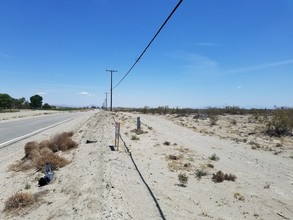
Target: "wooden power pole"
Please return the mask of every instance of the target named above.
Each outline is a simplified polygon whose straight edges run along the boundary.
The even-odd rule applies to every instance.
[[[110,94],[106,92],[105,95],[106,93],[106,101],[105,99],[106,103],[105,102],[106,105],[106,112],[107,110],[107,95]]]
[[[119,72],[116,70],[106,70],[106,71],[111,73],[111,80],[110,95],[110,99],[111,97],[110,102],[110,111],[112,111],[112,76],[113,72]]]

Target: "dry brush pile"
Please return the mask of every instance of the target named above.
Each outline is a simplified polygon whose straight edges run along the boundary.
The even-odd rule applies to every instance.
[[[54,136],[49,140],[44,140],[39,143],[35,141],[29,142],[24,146],[25,155],[22,159],[9,167],[9,171],[25,171],[34,168],[38,170],[42,170],[46,163],[50,163],[56,168],[60,168],[68,164],[69,162],[68,160],[58,154],[59,150],[63,152],[77,147],[78,144],[72,140],[73,132],[64,132]]]
[[[13,171],[17,172],[22,171],[26,171],[30,169],[34,169],[38,171],[43,171],[44,167],[48,163],[52,164],[55,169],[61,168],[70,163],[66,158],[60,156],[60,152],[67,151],[77,147],[79,145],[74,141],[72,140],[73,132],[63,132],[54,136],[49,140],[44,140],[39,143],[35,141],[28,142],[25,146],[24,149],[25,156],[19,161],[9,166],[9,171]],[[11,213],[12,211],[16,214],[21,210],[26,207],[28,207],[37,202],[36,196],[28,192],[17,192],[8,198],[5,203],[4,211]]]

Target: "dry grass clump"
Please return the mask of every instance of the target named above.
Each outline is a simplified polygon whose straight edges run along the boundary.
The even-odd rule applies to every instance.
[[[9,165],[8,170],[9,171],[19,172],[22,171],[22,172],[32,169],[34,167],[31,161],[31,160],[26,159],[24,160],[18,161],[13,164]]]
[[[173,155],[171,154],[166,156],[166,160],[168,161],[168,169],[172,172],[180,170],[183,171],[181,170],[189,171],[193,170],[193,167],[191,163],[186,163],[184,158],[183,155]]]
[[[140,140],[140,138],[135,135],[132,135],[131,138],[131,140]]]
[[[73,136],[73,132],[64,132],[59,134],[58,134],[52,137],[51,140],[52,146],[51,150],[54,152],[59,151],[66,151],[77,147],[78,145],[78,144],[70,138]]]
[[[234,198],[240,201],[245,201],[245,197],[238,192],[237,192],[235,193],[234,194]]]
[[[46,148],[45,148],[41,150],[41,153],[39,158],[38,158],[34,161],[34,165],[36,169],[41,170],[45,167],[46,163],[48,163],[52,164],[55,169],[58,168],[64,167],[65,165],[69,164],[69,161],[66,159],[62,157],[57,154],[53,153],[50,149]]]
[[[142,129],[134,129],[134,130],[131,130],[131,132],[135,133],[136,135],[140,135],[142,134],[145,133]],[[147,133],[147,132],[146,133]]]
[[[39,145],[38,144],[40,150],[45,148],[52,149],[54,148],[52,147],[54,147],[52,142],[49,140],[44,140],[40,142]]]
[[[25,157],[24,158],[32,159],[39,154],[39,147],[37,142],[35,141],[30,142],[26,143],[26,144],[24,148],[25,153]]]
[[[215,175],[214,173],[212,179],[215,183],[219,183],[225,181],[223,180],[234,181],[236,180],[236,176],[232,174],[224,174],[220,169]]]
[[[16,193],[10,197],[5,201],[4,211],[9,211],[16,210],[32,205],[36,200],[32,194],[23,192],[19,192],[17,193]]]

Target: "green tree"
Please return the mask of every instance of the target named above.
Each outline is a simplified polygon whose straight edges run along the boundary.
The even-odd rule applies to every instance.
[[[15,99],[13,99],[13,103],[12,104],[13,108],[20,109],[24,107],[25,101],[26,101],[24,97],[23,98]]]
[[[30,102],[31,102],[30,104],[33,109],[40,109],[42,107],[42,103],[43,99],[40,95],[35,95],[31,97],[30,98]]]
[[[0,94],[0,109],[10,109],[10,111],[12,106],[13,100],[13,98],[9,96],[11,95],[6,94]]]
[[[51,106],[47,103],[46,103],[43,105],[43,109],[51,109]]]

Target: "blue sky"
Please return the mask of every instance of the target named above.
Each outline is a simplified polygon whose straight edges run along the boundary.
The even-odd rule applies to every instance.
[[[136,107],[150,106],[154,107],[166,105],[173,107],[198,107],[234,105],[247,108],[254,107],[293,106],[293,0],[244,0],[240,1],[230,0],[184,0],[181,5],[142,58],[121,84],[113,90],[113,106]],[[110,75],[105,69],[114,69],[119,71],[113,74],[113,87],[117,84],[130,68],[178,2],[178,0],[54,0],[0,0],[0,93],[7,93],[16,98],[28,98],[39,93],[48,104],[62,104],[78,106],[95,105],[101,106],[104,101],[106,92],[110,91]]]

